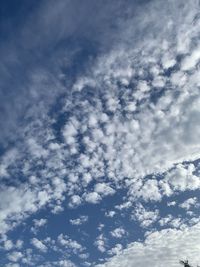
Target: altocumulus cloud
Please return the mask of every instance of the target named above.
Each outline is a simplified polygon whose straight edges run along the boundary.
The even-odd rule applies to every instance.
[[[37,19],[35,25],[31,18],[24,27],[19,27],[20,38],[17,43],[20,48],[23,42],[27,44],[26,54],[30,57],[30,71],[24,73],[25,86],[16,85],[16,93],[10,93],[9,98],[18,95],[12,111],[17,114],[12,118],[9,100],[3,114],[9,119],[0,122],[6,129],[2,132],[0,141],[6,139],[1,148],[0,179],[0,239],[2,251],[6,253],[8,262],[4,262],[4,266],[25,266],[33,264],[37,266],[103,266],[107,267],[120,266],[178,266],[178,260],[183,256],[189,258],[194,265],[199,261],[199,251],[200,231],[198,211],[198,194],[200,187],[199,167],[200,99],[200,72],[199,67],[200,57],[198,40],[200,31],[199,1],[161,1],[155,0],[150,2],[135,3],[118,1],[116,5],[112,2],[104,6],[86,1],[84,5],[79,1],[61,1],[56,5],[46,1],[33,12],[33,17]],[[19,61],[17,55],[24,52],[11,45],[11,49],[15,55],[14,65],[25,66],[26,60]],[[20,227],[24,227],[28,238],[23,241],[9,232],[10,229],[18,235],[23,232]],[[36,65],[30,50],[36,58],[43,59],[43,64]],[[75,10],[81,11],[79,18],[74,21]],[[12,128],[17,130],[14,135],[8,134]],[[89,17],[92,9],[98,15]],[[9,82],[3,74],[4,86]],[[5,66],[9,69],[11,62],[6,61]],[[114,23],[111,14],[115,14],[117,18]],[[38,30],[38,36],[34,39],[34,35]],[[30,230],[25,226],[31,224]]]
[[[125,267],[132,266],[150,266],[152,265],[158,267],[171,266],[176,267],[180,266],[178,259],[184,257],[188,258],[193,265],[197,264],[199,260],[199,249],[200,229],[200,225],[198,224],[190,228],[187,228],[183,230],[178,230],[166,229],[159,232],[154,232],[149,235],[143,243],[139,242],[130,243],[129,246],[117,255],[103,264],[97,265],[99,267],[116,267],[121,266]]]

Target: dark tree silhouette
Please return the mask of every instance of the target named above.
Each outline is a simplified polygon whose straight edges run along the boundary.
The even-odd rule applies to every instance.
[[[189,265],[188,260],[183,261],[185,260],[180,260],[180,264],[184,265],[184,267],[191,267],[193,266]]]
[[[192,267],[188,262],[188,260],[183,261],[185,260],[183,260],[178,261],[181,262],[179,263],[185,266],[183,267]],[[200,267],[198,264],[197,267]]]

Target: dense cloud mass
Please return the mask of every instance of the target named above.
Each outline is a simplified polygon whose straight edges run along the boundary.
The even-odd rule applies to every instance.
[[[200,129],[200,53],[199,44],[200,24],[199,1],[181,1],[163,0],[125,2],[120,1],[104,4],[87,2],[83,3],[76,1],[44,2],[34,7],[25,25],[18,24],[19,41],[8,32],[8,40],[15,39],[10,48],[16,59],[11,62],[3,56],[3,62],[0,67],[2,78],[2,88],[12,87],[2,68],[7,68],[10,76],[15,68],[25,69],[27,65],[25,54],[29,57],[29,68],[24,74],[23,82],[17,77],[13,77],[12,83],[16,81],[16,92],[10,91],[1,99],[3,110],[0,120],[3,129],[0,135],[1,152],[0,171],[0,249],[6,256],[2,266],[103,266],[107,267],[128,266],[178,266],[182,257],[188,258],[194,265],[200,263],[199,252],[199,198],[200,180],[199,155],[200,145],[199,137]],[[6,42],[1,49],[2,54],[6,47]],[[34,57],[41,60],[36,64]],[[35,31],[39,33],[35,39]],[[76,12],[80,13],[78,19]],[[19,71],[19,77],[23,74]]]
[[[177,260],[177,256],[180,258],[184,256],[188,258],[193,265],[197,264],[199,260],[199,232],[200,234],[199,223],[193,227],[189,228],[186,227],[183,231],[169,229],[151,233],[146,239],[144,243],[136,242],[132,243],[124,250],[117,255],[112,258],[106,263],[98,266],[99,267],[116,267],[121,266],[125,267],[132,266],[150,266],[152,265],[156,267],[171,266],[180,266]]]

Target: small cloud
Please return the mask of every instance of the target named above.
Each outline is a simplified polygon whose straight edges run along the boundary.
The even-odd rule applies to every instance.
[[[85,198],[86,202],[92,203],[93,204],[97,204],[101,199],[100,195],[96,192],[91,192],[87,194],[86,193]]]
[[[112,255],[117,255],[122,251],[123,247],[121,244],[116,244],[115,247],[114,247],[108,251],[108,254],[114,256]]]
[[[113,218],[115,216],[116,212],[112,210],[113,211],[109,211],[105,213],[105,216],[108,217]]]
[[[106,243],[107,239],[105,238],[103,234],[100,234],[97,238],[95,242],[94,243],[94,244],[101,253],[102,251],[102,253],[106,251]]]
[[[110,232],[111,235],[116,238],[122,238],[126,233],[126,232],[122,227],[118,227],[120,228],[117,228]]]
[[[7,256],[10,261],[14,262],[18,262],[23,256],[23,254],[22,253],[18,251],[15,251],[9,254],[7,255],[9,256]]]
[[[81,203],[82,202],[80,196],[76,195],[73,195],[70,200],[69,205],[69,207],[73,208],[79,206]]]
[[[192,197],[194,198],[190,198],[183,202],[184,203],[179,204],[179,208],[180,207],[187,210],[187,211],[190,210],[191,207],[196,207],[197,205],[197,201],[198,201],[196,197]]]
[[[33,238],[31,241],[31,243],[34,247],[43,252],[47,252],[47,247],[42,243],[43,242],[37,239],[38,238]]]
[[[72,225],[81,225],[87,222],[88,220],[88,216],[80,216],[80,218],[75,219],[71,219],[70,222]]]

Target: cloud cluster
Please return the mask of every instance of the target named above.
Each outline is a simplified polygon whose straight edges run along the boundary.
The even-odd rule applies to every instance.
[[[96,204],[100,202],[103,198],[115,194],[116,190],[125,187],[129,188],[129,193],[131,200],[141,198],[146,201],[160,201],[164,195],[170,196],[176,191],[194,190],[199,189],[200,184],[196,164],[184,165],[182,161],[193,161],[198,159],[200,145],[198,136],[199,130],[200,107],[199,88],[198,47],[194,41],[199,32],[199,20],[195,19],[197,15],[196,10],[197,3],[194,1],[186,17],[185,14],[188,4],[183,5],[180,14],[177,14],[178,2],[170,16],[163,14],[163,24],[168,25],[167,32],[161,30],[155,40],[150,33],[132,48],[129,43],[116,45],[109,54],[100,56],[87,75],[77,79],[71,90],[71,96],[64,99],[64,107],[58,112],[68,114],[57,134],[54,127],[55,119],[45,113],[42,118],[30,121],[24,129],[24,141],[18,144],[15,154],[15,161],[5,162],[5,155],[1,169],[2,177],[8,179],[21,171],[26,181],[25,186],[19,185],[20,181],[13,187],[2,187],[1,191],[2,197],[0,221],[2,232],[9,228],[4,224],[7,218],[16,218],[16,208],[13,204],[18,202],[17,212],[26,214],[34,212],[44,205],[49,204],[54,214],[63,211],[62,203],[67,195],[69,199],[68,207],[75,207],[85,202]],[[157,181],[157,176],[143,180],[148,175],[165,173],[162,181]],[[147,20],[139,26],[147,30],[149,21],[154,21],[150,15]],[[7,206],[7,197],[9,191],[12,195],[13,201]],[[193,30],[185,35],[185,28],[190,29],[192,20]],[[156,23],[150,31],[158,31]],[[171,1],[167,1],[166,6],[171,9]],[[125,32],[131,37],[132,32]],[[169,36],[168,41],[162,39]],[[161,5],[155,1],[154,5]]]
[[[179,265],[179,259],[183,259],[187,258],[190,262],[194,266],[198,264],[199,260],[199,251],[200,229],[200,225],[198,224],[190,228],[187,228],[181,231],[181,230],[166,229],[161,231],[157,231],[149,235],[146,239],[144,243],[136,242],[129,244],[128,248],[123,250],[116,256],[115,256],[103,264],[97,265],[95,266],[102,267],[116,267],[120,266],[124,267],[133,266],[141,266],[139,267],[148,266],[163,267],[167,266],[178,267]]]
[[[70,222],[72,225],[77,225],[75,226],[81,225],[87,222],[88,220],[88,216],[80,216],[79,218],[75,219],[71,219]]]
[[[31,241],[32,245],[36,248],[42,252],[47,252],[47,247],[42,243],[43,242],[37,239],[38,238],[33,238]]]
[[[103,212],[109,220],[122,211],[132,208],[129,214],[132,220],[139,222],[141,228],[149,228],[157,222],[160,227],[169,226],[173,228],[150,234],[144,243],[134,242],[124,250],[120,242],[108,250],[108,256],[117,255],[101,266],[129,266],[133,265],[178,266],[175,257],[187,256],[197,262],[198,254],[199,223],[197,218],[191,213],[191,224],[180,218],[168,214],[162,218],[159,209],[147,207],[149,202],[154,203],[181,193],[200,189],[199,163],[200,139],[200,71],[199,67],[200,57],[198,39],[200,31],[200,22],[198,10],[199,5],[198,1],[189,1],[185,3],[170,0],[165,1],[163,9],[161,1],[154,0],[148,6],[150,15],[134,18],[129,18],[120,25],[127,29],[119,34],[124,41],[117,44],[109,51],[98,56],[95,62],[89,66],[85,74],[78,77],[71,87],[66,89],[61,104],[56,102],[57,90],[63,92],[63,86],[59,79],[38,74],[32,77],[32,93],[38,100],[38,90],[44,87],[45,94],[51,83],[54,106],[49,111],[49,106],[40,101],[37,108],[40,116],[34,114],[36,109],[28,109],[21,132],[21,139],[16,142],[15,147],[1,154],[0,175],[1,182],[0,191],[0,234],[4,234],[10,229],[16,226],[30,215],[37,212],[45,206],[55,215],[69,208],[76,208],[81,205],[98,204],[122,191],[127,193],[122,202],[117,204],[113,210]],[[62,232],[55,241],[32,238],[30,244],[42,254],[48,253],[49,245],[57,244],[69,254],[79,254],[79,257],[87,258],[85,247]],[[93,243],[100,252],[105,253],[108,247],[108,239],[103,230]],[[197,198],[190,198],[181,204],[168,200],[168,208],[176,206],[190,212],[191,206],[196,206]],[[118,241],[128,234],[122,226],[109,230],[109,236]],[[32,232],[36,234],[47,223],[46,219],[34,219]],[[12,251],[7,258],[14,263],[22,259],[24,253],[17,251]],[[78,226],[90,220],[86,215],[69,220],[71,224]],[[10,239],[3,239],[4,250],[18,249]],[[54,263],[61,266],[74,266],[70,261],[64,259]],[[59,19],[50,7],[51,15]],[[163,17],[159,24],[155,18]],[[137,25],[136,30],[132,30],[132,24]],[[103,229],[103,224],[99,224],[99,230]],[[161,254],[164,262],[159,262]],[[60,8],[65,7],[62,1]]]

